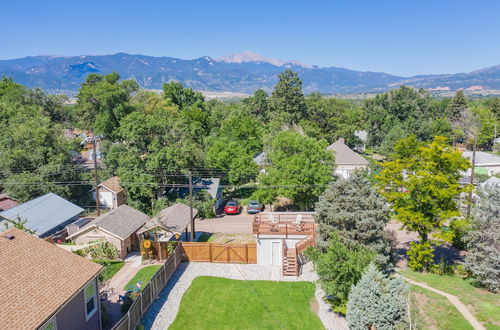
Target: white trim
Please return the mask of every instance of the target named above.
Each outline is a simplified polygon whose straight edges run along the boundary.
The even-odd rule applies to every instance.
[[[95,314],[98,309],[98,306],[99,302],[97,298],[97,284],[94,277],[94,280],[85,287],[84,288],[83,292],[84,298],[84,305],[85,309],[86,321],[88,321]],[[94,286],[94,292],[93,297],[87,300],[85,296],[85,292],[87,288],[92,285]],[[89,313],[87,310],[87,303],[92,299],[94,299],[94,309]]]

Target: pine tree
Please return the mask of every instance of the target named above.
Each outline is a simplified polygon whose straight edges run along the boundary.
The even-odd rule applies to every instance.
[[[468,245],[468,253],[465,260],[465,268],[474,275],[477,281],[493,292],[500,292],[500,191],[500,185],[488,185],[480,191],[480,199],[473,211],[473,218],[471,222],[471,229],[466,238]]]
[[[368,267],[364,274],[356,285],[352,287],[348,297],[347,310],[347,318],[349,329],[354,330],[358,329],[363,330],[370,329],[373,325],[377,330],[390,329],[394,329],[399,324],[403,323],[406,315],[408,294],[408,289],[402,279],[386,277],[372,263]]]
[[[330,188],[323,193],[315,208],[320,226],[319,233],[319,246],[324,246],[326,241],[330,238],[332,232],[336,232],[345,244],[350,247],[359,244],[377,253],[376,262],[383,270],[391,267],[394,260],[394,252],[389,233],[384,231],[384,227],[389,221],[389,211],[384,200],[371,185],[364,171],[357,171],[348,179],[341,179],[333,183]]]
[[[460,120],[460,116],[468,107],[466,99],[462,90],[458,90],[448,105],[446,109],[447,115],[451,122],[456,122]]]
[[[271,97],[270,98],[270,107],[276,119],[280,120],[288,124],[298,123],[303,117],[306,111],[306,104],[302,89],[302,83],[297,73],[289,69],[287,69],[278,76],[279,80],[274,89]]]

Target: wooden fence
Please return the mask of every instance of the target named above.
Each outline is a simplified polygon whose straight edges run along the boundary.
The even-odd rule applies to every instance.
[[[129,310],[112,328],[114,330],[129,330],[136,329],[142,317],[147,311],[151,304],[166,285],[168,281],[175,272],[182,260],[182,247],[179,243],[171,254],[161,268],[157,271],[150,281],[144,288],[139,295],[134,301]]]
[[[238,263],[255,264],[257,261],[256,248],[256,244],[234,244],[195,242],[182,242],[182,247],[183,251],[182,255],[183,261],[196,262],[228,263]]]

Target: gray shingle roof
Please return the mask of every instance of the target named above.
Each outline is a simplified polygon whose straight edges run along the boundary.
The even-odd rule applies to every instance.
[[[262,166],[269,165],[269,161],[266,156],[266,153],[264,152],[262,152],[260,153],[254,157],[254,161],[257,165]]]
[[[44,234],[50,233],[62,225],[66,225],[69,220],[84,211],[84,209],[76,205],[53,193],[49,193],[19,205],[6,211],[0,212],[0,216],[9,220],[14,220],[18,217],[22,220],[27,220],[26,225],[29,229],[35,230],[39,236],[44,236]]]
[[[482,166],[489,165],[500,164],[500,157],[490,153],[480,151],[476,151],[475,164],[477,166]],[[472,156],[473,152],[471,151],[466,151],[462,153],[462,157],[472,160]]]
[[[367,165],[370,163],[360,155],[355,152],[342,142],[339,140],[327,147],[327,149],[335,151],[335,165]]]
[[[182,233],[190,223],[190,207],[182,203],[178,203],[160,211],[157,215],[147,222],[140,231],[145,231],[155,227],[160,226],[172,232],[177,233]],[[197,217],[196,216],[199,210],[193,209],[193,217]]]
[[[102,229],[124,240],[135,232],[149,220],[149,216],[127,205],[121,205],[121,206],[106,213],[98,217],[93,221],[83,227],[78,231],[70,236],[69,238],[78,236],[88,228],[94,226]]]

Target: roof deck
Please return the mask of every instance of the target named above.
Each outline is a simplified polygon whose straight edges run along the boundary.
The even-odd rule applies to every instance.
[[[253,233],[258,236],[261,235],[278,235],[287,237],[292,235],[297,236],[301,236],[314,234],[317,229],[317,224],[315,221],[315,212],[262,212],[255,215],[253,221]]]

